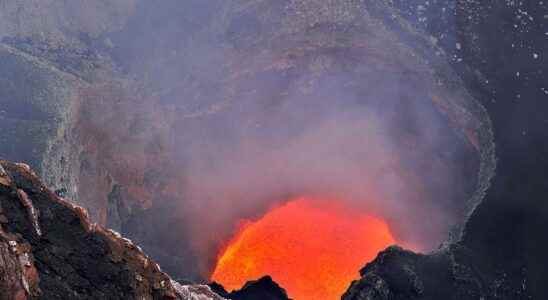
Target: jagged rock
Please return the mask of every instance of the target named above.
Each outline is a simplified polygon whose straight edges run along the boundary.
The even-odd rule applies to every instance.
[[[473,272],[467,267],[474,262],[472,258],[467,256],[467,252],[456,246],[441,250],[429,255],[417,254],[399,247],[393,246],[380,253],[375,260],[368,264],[360,271],[361,279],[353,282],[347,292],[343,295],[342,299],[349,300],[378,300],[389,299],[393,300],[416,299],[479,299],[487,293],[481,289],[481,275]]]
[[[174,286],[177,290],[185,299],[192,300],[222,300],[226,299],[222,297],[219,294],[214,292],[209,286],[205,285],[183,285],[173,281]]]
[[[179,299],[222,300],[207,287],[190,285],[182,287],[161,271],[159,266],[129,240],[92,222],[84,209],[58,196],[47,188],[31,170],[23,165],[0,160],[0,213],[6,220],[0,227],[0,299]]]
[[[210,284],[211,289],[220,295],[228,299],[237,300],[290,300],[287,295],[286,291],[275,282],[274,282],[270,276],[265,276],[257,280],[248,282],[239,290],[233,291],[229,293],[225,290],[223,286],[215,282]]]

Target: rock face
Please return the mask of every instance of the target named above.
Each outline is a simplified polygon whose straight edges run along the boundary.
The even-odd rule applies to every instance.
[[[362,300],[387,299],[401,300],[408,299],[483,299],[490,299],[488,295],[498,295],[507,299],[520,299],[519,297],[523,292],[522,288],[515,291],[514,287],[506,286],[507,282],[501,281],[499,286],[485,286],[485,282],[494,282],[496,276],[482,268],[481,260],[475,256],[466,248],[459,245],[452,245],[446,249],[427,255],[414,253],[395,246],[382,251],[375,260],[368,264],[360,271],[361,279],[352,283],[350,289],[343,295],[342,299]]]
[[[93,223],[85,210],[56,195],[45,187],[27,165],[0,161],[0,299],[206,299],[217,300],[222,298],[215,294],[207,286],[183,286],[171,280],[169,276],[162,272],[159,266],[130,241],[113,232]]]
[[[547,169],[548,139],[544,129],[548,120],[548,94],[544,86],[548,80],[548,67],[540,53],[547,54],[548,48],[544,34],[546,28],[542,21],[548,13],[548,7],[543,2],[523,3],[500,1],[457,1],[455,11],[458,49],[445,49],[456,54],[455,66],[471,91],[482,101],[493,121],[496,145],[497,163],[497,172],[484,199],[468,220],[462,239],[454,244],[445,245],[439,250],[427,255],[417,254],[398,248],[389,248],[361,270],[361,279],[354,282],[344,296],[344,300],[422,299],[547,299],[548,289],[544,282],[548,276],[545,250],[548,245],[546,230],[548,226],[548,207],[545,200],[548,188],[544,175]],[[518,14],[524,14],[528,17],[516,23]],[[431,32],[436,36],[436,28],[430,28]],[[468,67],[461,65],[459,61],[464,61]]]
[[[0,75],[0,104],[2,108],[0,112],[0,124],[3,129],[0,133],[0,152],[4,158],[16,158],[20,161],[25,161],[39,172],[47,168],[51,178],[58,178],[62,172],[69,180],[71,174],[67,165],[69,156],[61,146],[64,142],[68,133],[67,129],[73,121],[74,109],[78,104],[78,87],[84,83],[79,79],[52,66],[45,61],[5,44],[0,44],[0,63],[2,71]],[[53,165],[47,163],[52,160],[60,160],[65,156],[64,163]],[[75,181],[66,183],[73,186]]]
[[[28,166],[0,160],[0,299],[12,300],[37,299],[165,299],[198,300],[248,299],[287,300],[286,292],[268,277],[247,283],[241,290],[228,293],[221,287],[213,285],[213,289],[206,285],[180,284],[161,271],[159,265],[142,252],[140,248],[116,232],[93,223],[86,210],[60,197],[48,189]]]

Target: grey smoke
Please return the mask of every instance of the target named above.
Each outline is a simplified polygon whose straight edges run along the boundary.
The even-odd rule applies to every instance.
[[[225,5],[215,1],[167,2],[159,6],[140,3],[143,7],[126,32],[116,33],[111,39],[119,41],[115,48],[121,60],[130,74],[137,74],[150,83],[161,103],[175,107],[178,114],[170,132],[174,154],[182,175],[177,207],[186,218],[184,230],[190,235],[189,244],[196,252],[214,255],[220,244],[228,239],[238,221],[244,218],[257,218],[275,204],[297,196],[316,195],[345,201],[363,211],[385,217],[400,242],[422,251],[434,249],[447,238],[452,227],[459,224],[466,215],[465,202],[473,194],[479,164],[472,148],[450,121],[429,98],[436,83],[420,55],[396,40],[398,36],[372,20],[364,7],[356,8],[352,2],[291,1],[294,5],[282,8],[267,1],[257,5],[272,10],[273,17],[255,6],[240,12],[239,4]],[[300,18],[318,24],[357,24],[358,33],[333,25],[327,36],[316,27],[300,23]],[[336,42],[342,36],[358,40],[362,34],[369,45],[356,54],[344,49],[355,47],[357,43]],[[311,50],[299,50],[299,39],[310,39]],[[294,28],[276,28],[277,18],[294,24]],[[295,56],[287,56],[284,52],[296,52]],[[319,13],[327,7],[328,13]]]
[[[469,211],[469,200],[478,189],[479,173],[482,161],[468,134],[476,135],[484,125],[480,115],[470,109],[472,99],[453,78],[443,56],[428,37],[406,26],[390,27],[378,15],[395,15],[382,1],[324,0],[253,1],[189,0],[141,1],[114,1],[117,5],[104,7],[101,1],[89,6],[81,1],[62,7],[58,17],[28,26],[43,26],[48,31],[77,36],[80,42],[109,58],[116,74],[128,82],[127,97],[139,99],[118,116],[110,110],[105,115],[123,120],[138,116],[153,124],[142,130],[133,126],[139,137],[165,151],[160,176],[175,182],[159,196],[183,219],[168,231],[155,233],[174,239],[184,239],[182,249],[167,249],[172,252],[192,253],[201,260],[196,263],[205,277],[221,243],[228,239],[238,221],[244,218],[258,218],[272,206],[297,196],[316,196],[344,201],[359,210],[386,218],[398,241],[422,251],[433,250],[447,238],[453,227],[461,225]],[[111,156],[118,159],[125,152],[138,152],[130,139],[121,139],[123,128],[104,121],[101,114],[94,124],[113,146]]]

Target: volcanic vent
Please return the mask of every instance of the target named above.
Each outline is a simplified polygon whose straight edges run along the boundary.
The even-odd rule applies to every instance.
[[[382,219],[349,209],[336,200],[321,200],[302,197],[292,200],[278,207],[274,208],[258,220],[242,224],[238,232],[222,252],[212,275],[212,280],[223,283],[226,288],[237,289],[244,285],[250,278],[259,278],[265,274],[270,274],[296,299],[337,299],[348,288],[348,283],[355,279],[356,270],[374,258],[379,251],[396,242],[386,223]]]
[[[435,47],[425,47],[416,52],[398,41],[398,37],[365,15],[354,15],[360,21],[348,28],[322,24],[300,31],[296,29],[276,35],[242,32],[233,48],[224,53],[228,59],[225,71],[230,74],[220,90],[226,100],[215,114],[199,120],[185,120],[178,125],[187,132],[184,136],[188,175],[185,181],[185,192],[191,206],[183,209],[192,221],[189,227],[197,253],[210,253],[210,260],[204,263],[201,270],[229,289],[235,289],[246,281],[269,275],[287,289],[289,296],[298,300],[315,299],[338,299],[362,266],[388,245],[396,243],[418,251],[431,251],[451,236],[458,237],[461,226],[478,200],[489,179],[491,166],[489,124],[481,107],[466,92],[445,64],[434,55]],[[262,24],[253,27],[259,29],[271,28],[273,20],[258,9],[245,15]],[[241,27],[246,19],[233,20],[235,28]],[[256,45],[268,45],[268,50],[258,51]],[[333,16],[326,16],[326,23],[332,22]]]
[[[372,71],[355,68],[353,62],[363,65],[372,64],[360,58],[375,54],[361,48],[362,55],[336,52],[326,54],[313,52],[309,60],[291,54],[278,59],[284,70],[249,70],[251,74],[235,79],[232,90],[243,104],[232,107],[203,123],[190,124],[201,134],[190,134],[192,147],[186,149],[192,158],[186,166],[189,171],[185,191],[192,206],[183,209],[193,221],[189,226],[198,253],[210,253],[210,260],[201,269],[229,289],[235,289],[246,281],[269,275],[287,289],[289,296],[299,300],[315,299],[326,300],[339,298],[362,266],[388,245],[396,243],[418,251],[430,251],[446,240],[453,233],[457,234],[472,205],[469,201],[476,192],[482,163],[476,134],[455,121],[443,95],[432,94],[432,82],[420,80],[422,74],[409,67],[404,74],[383,65]],[[306,70],[317,64],[328,64],[322,73],[310,75]],[[272,103],[271,90],[282,90],[285,94]],[[313,86],[303,89],[304,82]]]
[[[434,249],[451,235],[459,237],[461,225],[480,199],[492,173],[490,124],[482,109],[462,87],[435,46],[403,23],[377,1],[330,1],[302,0],[285,7],[277,1],[225,1],[208,11],[204,5],[204,24],[188,18],[165,18],[164,14],[181,4],[142,4],[141,14],[158,14],[142,27],[138,17],[120,34],[111,36],[119,60],[144,59],[148,62],[122,61],[136,67],[154,90],[134,94],[114,93],[103,96],[88,92],[90,98],[105,99],[115,97],[120,101],[83,101],[86,109],[78,124],[86,143],[79,156],[81,181],[98,179],[101,184],[112,186],[107,208],[91,212],[140,244],[169,272],[178,277],[218,280],[232,290],[246,280],[269,274],[287,288],[291,297],[306,300],[322,290],[330,299],[344,290],[343,283],[358,275],[358,269],[384,247],[395,242],[423,252]],[[147,39],[128,56],[115,38],[130,35],[138,42],[143,32],[171,43],[156,46]],[[80,188],[80,199],[94,201],[93,193]],[[156,28],[162,20],[189,22]],[[291,259],[300,257],[301,268]],[[175,32],[162,32],[166,27]],[[97,189],[90,183],[88,189]]]

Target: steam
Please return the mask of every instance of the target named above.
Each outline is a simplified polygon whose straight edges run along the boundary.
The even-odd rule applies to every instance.
[[[447,238],[452,227],[465,217],[464,203],[473,191],[479,164],[473,148],[431,99],[439,88],[428,67],[418,55],[398,41],[398,35],[379,25],[362,4],[302,1],[284,8],[265,3],[266,11],[253,7],[240,13],[238,4],[226,5],[213,1],[168,2],[158,7],[142,3],[126,32],[113,33],[109,39],[132,42],[119,44],[113,49],[115,57],[131,57],[121,60],[128,74],[136,75],[152,86],[155,101],[170,111],[168,135],[172,166],[178,186],[174,201],[178,212],[184,219],[181,230],[188,238],[188,245],[194,252],[212,259],[222,244],[228,239],[240,220],[257,218],[273,206],[293,197],[305,195],[344,201],[354,208],[386,219],[400,242],[423,251],[432,250]],[[356,24],[355,31],[324,24]],[[201,272],[206,275],[212,264],[206,260],[200,263]],[[276,27],[280,17],[289,27]],[[268,15],[269,8],[275,16]]]
[[[459,147],[458,143],[443,135],[452,132],[441,116],[436,117],[435,109],[426,110],[416,103],[402,104],[398,101],[416,101],[425,105],[427,101],[405,100],[403,94],[396,93],[389,99],[382,88],[368,97],[383,97],[383,101],[375,102],[365,98],[361,103],[355,102],[355,91],[341,86],[335,87],[338,94],[330,96],[321,91],[308,100],[305,95],[291,95],[280,108],[268,110],[267,114],[260,108],[245,114],[248,119],[240,117],[240,112],[227,112],[226,124],[209,128],[206,121],[199,135],[192,138],[197,144],[185,147],[189,157],[186,167],[185,203],[197,218],[189,223],[195,232],[215,232],[210,241],[199,238],[194,242],[210,242],[215,249],[241,218],[257,218],[274,204],[303,195],[345,202],[359,210],[388,219],[400,242],[411,244],[418,250],[432,249],[446,239],[450,228],[461,215],[459,204],[453,205],[456,193],[453,184],[464,179],[452,160],[459,160],[458,153],[449,153]],[[405,94],[421,94],[406,89]]]
[[[345,202],[350,206],[386,219],[399,242],[423,251],[431,250],[447,239],[450,229],[466,217],[466,203],[477,187],[480,159],[467,134],[475,135],[482,121],[466,110],[469,100],[459,83],[450,85],[443,81],[450,77],[446,67],[428,46],[416,51],[405,43],[411,29],[390,27],[372,15],[386,9],[382,1],[336,1],[314,0],[264,1],[165,0],[161,1],[127,1],[128,10],[121,4],[113,7],[117,15],[128,13],[123,26],[117,23],[109,31],[93,23],[92,11],[79,10],[79,14],[86,16],[83,28],[94,28],[91,47],[111,59],[117,75],[131,82],[126,92],[131,101],[115,97],[108,103],[91,100],[84,107],[95,106],[97,116],[89,119],[96,131],[109,138],[96,139],[114,162],[104,165],[116,182],[128,185],[129,193],[139,201],[173,208],[180,218],[169,231],[155,233],[174,239],[184,239],[182,248],[162,249],[174,253],[187,253],[189,249],[198,257],[202,275],[207,276],[216,253],[241,219],[259,217],[271,207],[295,196],[316,196]],[[146,174],[153,174],[156,183],[147,184]],[[150,226],[166,216],[155,216]]]

